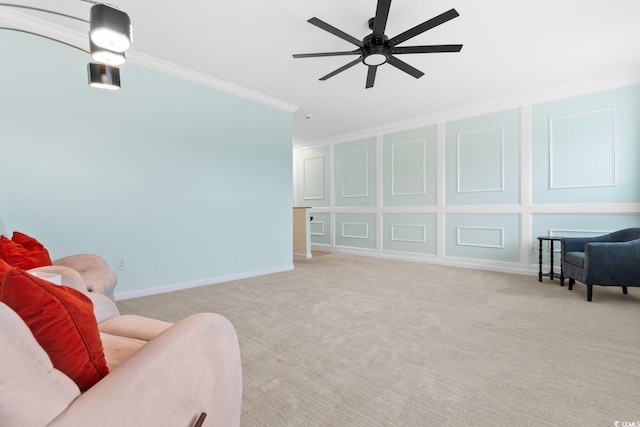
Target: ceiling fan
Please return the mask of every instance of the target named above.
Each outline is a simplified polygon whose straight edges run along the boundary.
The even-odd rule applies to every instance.
[[[324,81],[352,67],[361,62],[368,66],[368,71],[366,83],[366,88],[373,87],[378,66],[387,63],[416,78],[422,77],[424,73],[396,57],[395,55],[404,54],[452,52],[459,52],[462,48],[462,44],[415,46],[402,47],[398,45],[422,33],[459,16],[456,10],[452,9],[422,23],[394,37],[389,38],[384,34],[390,10],[391,0],[378,0],[375,18],[370,19],[368,23],[372,33],[360,40],[315,17],[311,18],[308,22],[334,35],[355,45],[357,49],[350,51],[298,54],[294,54],[293,58],[301,58],[348,55],[359,55],[358,58],[319,79]]]

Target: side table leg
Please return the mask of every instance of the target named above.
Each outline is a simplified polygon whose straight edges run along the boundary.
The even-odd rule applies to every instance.
[[[552,238],[550,241],[550,269],[549,276],[551,280],[554,280],[554,242]]]
[[[542,282],[542,263],[543,247],[543,243],[541,239],[539,239],[539,272],[538,276],[539,278],[539,282]]]

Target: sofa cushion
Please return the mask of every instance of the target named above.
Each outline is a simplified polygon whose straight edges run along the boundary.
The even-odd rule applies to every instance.
[[[113,371],[127,360],[148,342],[146,341],[133,338],[119,336],[101,332],[100,334],[104,350],[105,357],[110,371]]]
[[[585,253],[583,252],[568,252],[565,257],[567,263],[577,266],[581,268],[584,266],[584,261]]]
[[[100,332],[147,341],[151,340],[164,331],[173,325],[172,323],[136,315],[120,315],[109,319],[99,324],[99,328]]]
[[[54,366],[75,381],[81,391],[85,391],[108,374],[108,370],[91,300],[77,290],[64,286],[59,286],[34,276],[18,268],[14,267],[6,273],[0,291],[0,300],[13,309],[25,322],[38,342],[49,356]]]
[[[80,391],[75,383],[61,372],[53,367],[51,360],[36,340],[24,321],[6,305],[0,302],[0,358],[2,365],[0,372],[0,424],[8,426],[45,426],[65,409],[76,398],[80,395]]]
[[[27,270],[33,268],[52,265],[52,261],[46,248],[35,239],[25,234],[18,232],[14,232],[11,240],[5,236],[0,236],[0,258],[4,259],[10,265]]]

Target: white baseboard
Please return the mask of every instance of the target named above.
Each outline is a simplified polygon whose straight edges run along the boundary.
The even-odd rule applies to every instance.
[[[269,269],[236,274],[187,282],[163,286],[132,291],[116,292],[115,297],[116,301],[164,293],[208,285],[226,282],[276,273],[293,270],[295,266],[290,265]]]

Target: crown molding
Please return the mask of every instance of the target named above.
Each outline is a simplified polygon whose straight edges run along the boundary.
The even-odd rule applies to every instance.
[[[179,78],[228,93],[263,104],[291,113],[299,109],[297,105],[272,97],[184,67],[130,49],[127,53],[129,62]],[[88,35],[29,15],[11,10],[6,7],[0,7],[0,21],[10,26],[35,32],[51,37],[88,49]]]

